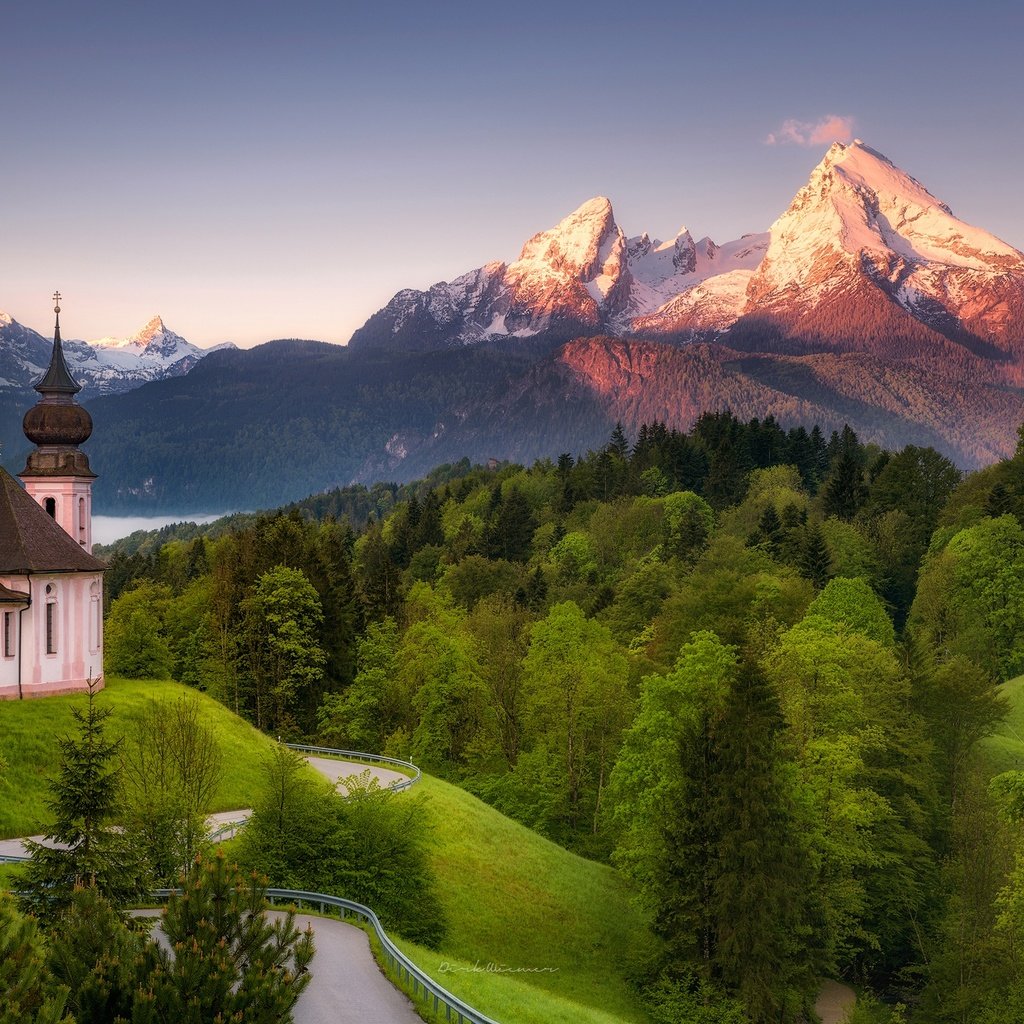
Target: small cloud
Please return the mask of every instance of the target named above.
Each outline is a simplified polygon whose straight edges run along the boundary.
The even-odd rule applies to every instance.
[[[802,121],[788,118],[778,130],[769,134],[764,141],[768,145],[777,145],[792,144],[807,147],[818,146],[836,141],[846,143],[852,140],[854,135],[855,119],[851,116],[829,114],[815,122]]]

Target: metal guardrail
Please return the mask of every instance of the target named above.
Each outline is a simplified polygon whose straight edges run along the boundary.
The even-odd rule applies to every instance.
[[[419,768],[411,762],[389,757],[363,752],[299,744],[286,743],[287,748],[297,751],[310,754],[331,756],[341,759],[365,762],[369,764],[392,765],[405,769],[414,773],[407,780],[391,784],[387,788],[393,792],[398,792],[408,788],[420,781],[422,774]]]
[[[367,922],[381,943],[388,969],[396,975],[400,984],[404,980],[407,990],[411,984],[412,995],[424,999],[437,1015],[444,1007],[447,1021],[455,1020],[459,1024],[498,1024],[493,1020],[446,990],[422,970],[396,946],[387,934],[373,910],[367,906],[342,898],[319,893],[268,888],[266,892],[269,903],[279,899],[291,903],[316,905],[323,913],[326,907],[340,909],[343,919],[347,916],[354,916]]]
[[[445,1020],[463,1024],[499,1024],[463,1001],[440,985],[403,953],[388,935],[374,911],[369,907],[343,898],[324,893],[268,888],[265,895],[272,906],[276,901],[315,906],[324,914],[328,908],[339,910],[341,918],[352,917],[365,921],[373,930],[383,950],[387,969],[414,997],[423,999],[436,1015],[445,1012]],[[287,743],[288,748],[301,752],[399,766],[413,772],[412,777],[387,787],[396,792],[409,788],[422,778],[420,769],[410,762],[362,752]],[[211,840],[216,839],[220,833],[241,827],[247,819],[236,822],[227,822],[211,834]],[[160,889],[153,892],[153,898],[163,904],[176,889]],[[22,862],[28,860],[28,856],[0,855],[0,862]]]
[[[392,792],[399,792],[409,788],[419,782],[422,776],[421,769],[411,762],[366,752],[299,744],[288,743],[283,745],[297,752],[332,757],[342,760],[356,761],[370,765],[397,766],[413,774],[402,781],[392,783],[386,788]],[[214,842],[233,837],[249,818],[245,817],[223,823],[209,835],[209,839]]]
[[[444,1010],[446,1021],[453,1021],[457,1024],[499,1024],[463,1001],[439,984],[403,953],[388,935],[374,911],[367,906],[333,895],[308,891],[267,888],[266,893],[267,902],[272,906],[280,902],[300,907],[304,904],[319,908],[320,912],[326,914],[328,907],[340,911],[341,920],[352,917],[365,921],[373,930],[383,949],[387,970],[415,997],[424,1000],[437,1016]],[[176,889],[159,889],[152,893],[154,900],[164,904],[172,894],[181,891]]]

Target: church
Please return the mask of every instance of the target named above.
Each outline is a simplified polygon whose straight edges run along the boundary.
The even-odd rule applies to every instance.
[[[74,398],[81,389],[71,376],[62,351],[59,294],[54,295],[56,319],[52,356],[47,371],[34,387],[41,397],[23,418],[24,435],[35,445],[20,476],[24,487],[0,467],[0,699],[23,699],[87,690],[90,680],[102,685],[103,667],[102,562],[92,555],[91,487],[95,478],[86,454],[78,449],[92,434],[92,417]]]

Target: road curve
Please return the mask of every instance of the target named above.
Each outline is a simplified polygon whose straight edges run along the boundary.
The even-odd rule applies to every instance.
[[[307,761],[337,787],[341,786],[344,795],[344,780],[369,772],[371,777],[377,780],[383,789],[409,781],[409,777],[397,771],[371,764],[317,756],[306,756]],[[219,812],[209,815],[207,821],[212,832],[230,823],[240,825],[251,816],[251,808],[243,808],[238,810]],[[22,839],[0,840],[0,857],[23,857],[28,855]],[[234,833],[221,833],[217,838],[223,839]],[[29,837],[38,842],[43,840],[43,836]]]
[[[359,928],[335,919],[296,914],[295,921],[300,930],[312,927],[315,937],[316,953],[311,966],[312,981],[299,998],[293,1011],[295,1024],[424,1024],[409,999],[384,976],[373,957],[367,934]],[[134,911],[134,917],[158,917],[160,910]],[[271,916],[279,918],[285,915],[279,911],[269,911]],[[158,927],[154,932],[154,938],[163,939]]]

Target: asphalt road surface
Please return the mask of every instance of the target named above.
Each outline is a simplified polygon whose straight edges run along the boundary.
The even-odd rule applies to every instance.
[[[310,926],[314,929],[316,951],[311,967],[312,980],[300,997],[293,1011],[295,1024],[396,1024],[422,1024],[409,999],[386,979],[373,958],[366,933],[356,927],[337,920],[297,914],[295,919],[300,930]],[[137,911],[135,916],[159,916],[160,910]],[[271,916],[282,917],[282,912],[272,911]],[[157,928],[153,936],[161,937]]]

